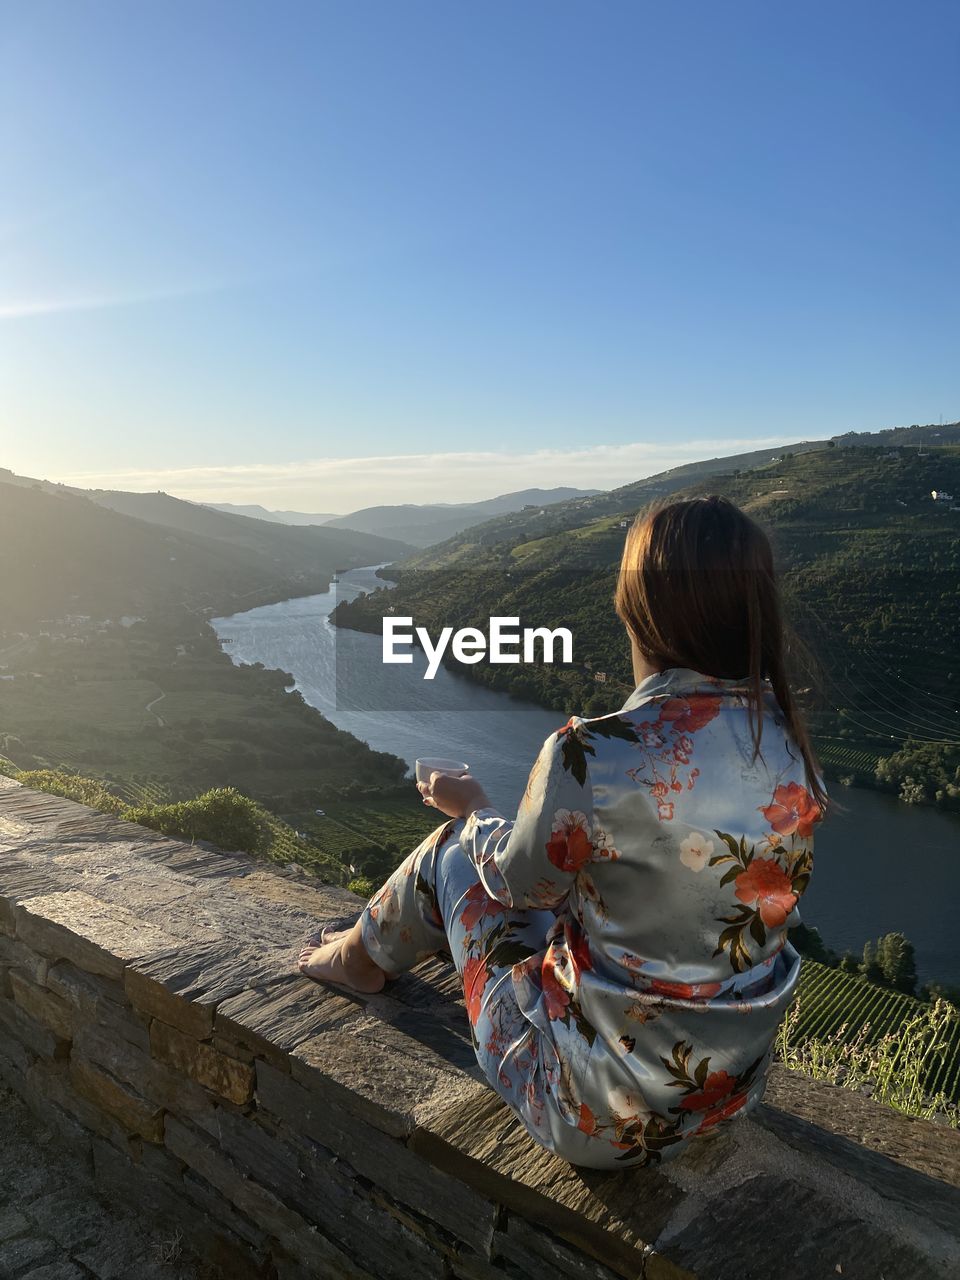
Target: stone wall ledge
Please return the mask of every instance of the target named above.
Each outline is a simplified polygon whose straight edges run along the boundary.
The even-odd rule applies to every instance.
[[[904,1117],[865,1098],[776,1068],[760,1110],[661,1168],[611,1174],[574,1168],[538,1149],[482,1080],[473,1055],[456,973],[434,959],[372,998],[347,996],[305,981],[293,970],[297,946],[317,922],[359,905],[351,895],[240,855],[185,844],[0,778],[0,1074],[93,1170],[101,1190],[178,1229],[231,1277],[480,1280],[540,1278],[687,1280],[938,1279],[960,1275],[960,1132]]]

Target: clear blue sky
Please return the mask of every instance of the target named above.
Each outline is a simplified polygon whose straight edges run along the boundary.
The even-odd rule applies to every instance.
[[[30,474],[320,510],[343,510],[369,501],[473,498],[537,482],[619,484],[694,453],[732,451],[744,440],[799,438],[960,416],[958,281],[960,9],[955,3],[826,2],[485,0],[95,2],[0,0],[0,463]],[[355,467],[327,460],[444,454]]]

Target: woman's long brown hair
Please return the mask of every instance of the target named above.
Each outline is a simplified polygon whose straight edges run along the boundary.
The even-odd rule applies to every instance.
[[[748,686],[749,717],[755,760],[760,753],[763,713],[762,681],[768,679],[805,766],[808,789],[822,808],[826,808],[827,797],[804,719],[790,687],[786,667],[783,617],[771,546],[763,529],[727,498],[711,496],[655,505],[637,517],[626,539],[615,596],[616,610],[644,657],[658,669],[681,667],[719,678],[744,679]]]

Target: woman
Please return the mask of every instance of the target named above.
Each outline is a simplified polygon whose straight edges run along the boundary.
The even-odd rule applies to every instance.
[[[826,808],[826,793],[785,675],[780,607],[769,541],[757,525],[723,497],[674,502],[638,518],[627,538],[614,603],[631,642],[636,688],[619,713],[591,719],[573,718],[543,745],[514,821],[495,811],[475,778],[436,775],[419,787],[426,801],[454,819],[425,840],[376,893],[353,928],[300,953],[300,970],[316,979],[370,993],[426,955],[449,950],[461,975],[477,1058],[492,1085],[541,1144],[575,1164],[603,1168],[647,1163],[679,1153],[689,1140],[749,1111],[762,1096],[776,1030],[796,988],[800,961],[787,936],[812,870],[813,828]]]

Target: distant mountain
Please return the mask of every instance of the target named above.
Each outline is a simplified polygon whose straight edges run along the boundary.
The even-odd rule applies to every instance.
[[[326,527],[348,528],[398,539],[418,547],[427,547],[445,540],[468,528],[484,522],[498,515],[530,509],[531,518],[538,514],[539,510],[563,502],[589,497],[602,491],[559,487],[551,489],[530,489],[472,503],[456,504],[410,504],[375,506],[330,519]]]
[[[336,513],[307,513],[289,510],[270,510],[258,504],[205,503],[203,505],[215,510],[241,515],[277,523],[297,526],[302,525],[320,525],[337,518]]]
[[[411,549],[406,544],[352,531],[320,527],[294,528],[214,511],[164,495],[78,490],[20,477],[0,473],[0,626],[12,627],[70,613],[102,618],[185,607],[199,613],[224,611],[325,590],[336,570],[393,559]]]
[[[464,528],[459,535],[453,535],[445,542],[425,548],[412,537],[404,540],[421,547],[421,552],[404,562],[406,566],[440,567],[472,556],[475,545],[490,546],[541,538],[583,526],[593,519],[636,512],[652,500],[667,497],[689,486],[708,482],[711,477],[733,476],[778,463],[780,459],[851,447],[875,449],[942,447],[960,444],[960,423],[889,428],[875,432],[847,433],[827,439],[802,441],[683,464],[615,489],[555,502],[534,520],[532,512],[517,509]]]

